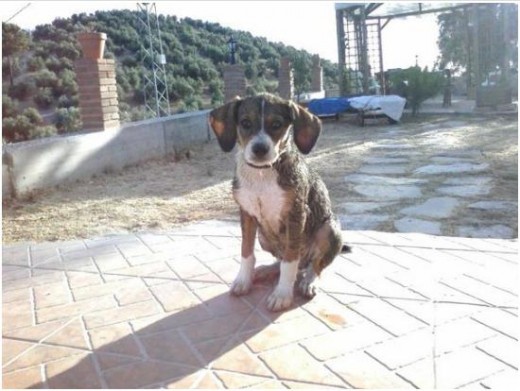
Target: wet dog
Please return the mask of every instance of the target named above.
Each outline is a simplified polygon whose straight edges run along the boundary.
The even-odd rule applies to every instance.
[[[304,297],[311,298],[316,294],[317,278],[324,268],[328,266],[341,251],[348,251],[348,247],[343,245],[340,228],[333,215],[327,189],[317,173],[306,164],[302,154],[308,154],[314,146],[321,132],[321,121],[301,106],[269,94],[242,99],[238,98],[212,111],[209,118],[210,124],[223,151],[230,152],[238,142],[235,176],[233,182],[233,195],[240,208],[240,217],[242,234],[241,263],[239,272],[231,287],[231,292],[237,296],[249,293],[253,280],[267,274],[279,273],[278,283],[267,301],[268,308],[275,312],[291,307],[295,282],[299,291]],[[272,254],[279,261],[272,265],[255,270],[254,242],[257,235],[261,247]]]

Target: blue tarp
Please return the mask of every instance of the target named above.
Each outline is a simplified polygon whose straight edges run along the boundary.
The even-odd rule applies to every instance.
[[[335,98],[330,98],[316,99],[309,101],[308,108],[310,112],[317,116],[325,116],[336,115],[346,111],[350,106],[349,102],[349,98],[343,97],[339,97]]]

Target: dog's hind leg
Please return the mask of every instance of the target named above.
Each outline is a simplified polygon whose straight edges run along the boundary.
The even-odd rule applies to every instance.
[[[312,263],[311,262],[299,277],[297,281],[297,288],[299,293],[304,297],[310,299],[316,295],[318,286],[318,277],[314,270]]]
[[[321,273],[334,259],[341,251],[343,246],[341,234],[335,222],[332,222],[323,224],[315,234],[312,240],[312,244],[309,249],[304,259],[304,263],[305,267],[302,274],[298,280],[297,285],[298,292],[305,298],[312,298],[316,295],[318,286],[318,278]]]

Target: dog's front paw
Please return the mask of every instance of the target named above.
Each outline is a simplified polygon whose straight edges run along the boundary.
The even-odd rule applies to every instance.
[[[284,310],[290,307],[292,303],[293,298],[293,294],[292,290],[284,289],[280,289],[278,286],[273,292],[267,299],[267,308],[271,311],[275,312]]]
[[[232,284],[230,292],[234,295],[239,296],[247,294],[250,291],[252,283],[251,279],[237,277]]]

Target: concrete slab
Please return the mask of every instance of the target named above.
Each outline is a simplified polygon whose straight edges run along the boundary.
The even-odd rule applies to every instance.
[[[513,202],[507,201],[478,201],[480,202],[473,203],[469,205],[468,204],[468,208],[478,209],[491,210],[512,210],[517,208],[517,204]]]
[[[474,238],[513,238],[514,233],[512,229],[504,225],[497,224],[499,225],[479,226],[478,227],[472,226],[462,226],[457,229],[457,234],[460,236]]]
[[[347,213],[352,214],[357,214],[375,210],[393,205],[396,203],[388,202],[376,202],[368,201],[366,202],[350,202],[344,203],[340,205]]]
[[[365,163],[370,164],[397,164],[408,163],[409,159],[402,157],[369,157],[364,160]]]
[[[441,235],[441,225],[439,222],[435,222],[419,219],[408,217],[404,217],[394,222],[394,225],[398,232],[404,232],[402,233],[411,232],[416,232],[434,235]]]
[[[444,186],[437,189],[436,191],[443,194],[455,196],[466,197],[471,197],[485,195],[489,193],[492,187],[485,185],[480,186],[476,185],[465,185],[463,186]]]
[[[432,198],[418,205],[405,208],[400,210],[400,214],[401,213],[408,215],[423,217],[436,218],[446,218],[450,216],[457,207],[459,205],[459,201],[457,199],[449,197],[438,197],[436,198]]]
[[[356,192],[365,196],[372,200],[382,201],[393,200],[407,199],[414,198],[418,198],[422,196],[421,188],[419,186],[411,185],[380,186],[376,185],[358,185],[353,188]]]
[[[398,143],[392,144],[394,143],[389,143],[387,144],[379,144],[373,147],[375,149],[383,149],[394,150],[411,149],[415,148],[413,146],[408,144]]]
[[[407,166],[398,164],[371,164],[367,165],[363,165],[357,170],[362,173],[371,174],[377,174],[375,175],[382,174],[405,174],[407,171]]]
[[[340,215],[339,218],[342,230],[372,230],[377,228],[380,224],[385,222],[390,219],[390,215],[374,214],[370,214],[367,213],[363,214],[356,214]]]
[[[461,163],[445,164],[432,164],[421,167],[415,170],[415,174],[424,175],[434,175],[443,174],[448,175],[452,174],[471,173],[482,172],[489,169],[489,165],[486,163],[481,163],[479,164],[462,162]]]
[[[367,184],[387,186],[412,185],[428,183],[426,179],[411,178],[401,177],[394,177],[371,175],[357,174],[346,175],[345,179],[347,182],[351,182],[361,184]]]
[[[445,185],[453,185],[457,186],[464,185],[470,185],[479,186],[488,185],[492,181],[492,177],[474,176],[464,176],[460,177],[454,178],[449,178],[442,182]]]

